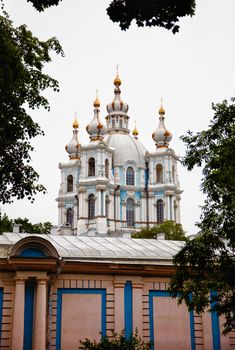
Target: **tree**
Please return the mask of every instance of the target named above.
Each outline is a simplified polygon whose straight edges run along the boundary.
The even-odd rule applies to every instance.
[[[17,224],[21,224],[20,231],[21,232],[36,234],[49,234],[52,227],[52,224],[49,222],[39,223],[33,224],[26,218],[22,219],[22,218],[13,219],[15,220],[9,218],[5,212],[2,217],[1,215],[0,218],[0,235],[4,232],[12,232],[13,228],[13,223]]]
[[[19,28],[14,28],[7,14],[4,11],[4,16],[0,16],[0,117],[1,121],[0,126],[0,202],[5,203],[11,203],[13,197],[20,199],[26,197],[33,201],[36,193],[45,190],[44,186],[37,183],[39,176],[30,164],[31,157],[30,153],[33,149],[30,140],[38,135],[42,135],[43,133],[38,124],[34,122],[29,114],[28,109],[43,107],[49,111],[49,105],[47,99],[40,93],[49,87],[58,92],[58,82],[43,72],[44,63],[51,62],[50,51],[54,51],[58,54],[63,54],[62,48],[56,38],[52,38],[44,42],[33,36],[26,26],[22,24]]]
[[[0,215],[0,234],[2,234],[4,232],[12,232],[13,222],[12,220],[8,218],[8,217],[5,212],[2,217],[2,215]]]
[[[21,224],[20,231],[21,232],[29,233],[34,234],[34,233],[37,234],[37,233],[42,234],[49,234],[52,227],[52,225],[50,222],[38,223],[34,224],[30,223],[28,219],[27,218],[21,219],[23,218],[18,218],[14,220],[14,223],[19,224]]]
[[[87,350],[150,350],[150,343],[144,343],[142,339],[138,336],[138,332],[136,331],[134,335],[132,335],[129,337],[125,337],[124,331],[119,334],[115,333],[114,332],[112,340],[107,337],[102,337],[99,343],[94,340],[92,341],[88,339],[84,341],[80,341],[81,345],[78,349]]]
[[[136,23],[139,27],[148,26],[158,26],[172,31],[174,34],[179,31],[179,25],[177,24],[180,18],[188,15],[193,16],[195,12],[195,0],[124,0],[113,0],[107,9],[107,12],[110,18],[114,22],[118,22],[122,30],[125,30],[129,28],[132,21],[136,19]]]
[[[132,234],[132,238],[146,238],[144,239],[152,238],[156,238],[159,233],[165,233],[165,239],[168,240],[186,240],[185,233],[183,230],[182,225],[170,220],[166,220],[161,224],[153,227],[149,229],[147,228],[142,229],[141,231],[136,233]]]
[[[178,22],[181,17],[192,16],[195,14],[195,6],[196,8],[195,0],[119,0],[113,0],[107,9],[107,13],[113,22],[118,22],[121,29],[125,30],[129,28],[133,20],[136,20],[136,24],[140,27],[147,26],[157,26],[165,28],[175,33],[179,31],[179,27]],[[42,11],[47,8],[54,5],[58,5],[61,0],[29,0],[37,10]]]
[[[201,184],[201,189],[207,197],[202,208],[201,220],[197,225],[200,230],[197,238],[187,242],[184,248],[175,256],[174,261],[177,267],[176,273],[171,280],[170,289],[175,297],[180,292],[179,302],[185,301],[190,310],[196,310],[199,314],[207,307],[212,311],[225,316],[224,333],[230,332],[235,326],[235,258],[234,254],[235,244],[235,147],[235,106],[233,97],[230,104],[226,100],[213,106],[214,116],[208,129],[194,134],[190,132],[181,138],[188,147],[182,163],[191,171],[196,165],[202,167],[203,178]]]

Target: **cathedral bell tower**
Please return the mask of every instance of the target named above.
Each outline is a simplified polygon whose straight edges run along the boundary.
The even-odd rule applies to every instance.
[[[150,206],[149,204],[150,212],[149,214],[150,218],[150,222],[155,222],[159,224],[166,220],[172,220],[180,224],[180,195],[183,191],[180,190],[180,184],[179,184],[177,168],[178,158],[173,150],[169,146],[172,136],[171,132],[166,129],[165,122],[165,109],[163,108],[162,102],[158,113],[159,115],[159,124],[156,130],[153,132],[152,137],[155,142],[156,147],[156,151],[152,153],[149,153],[149,194]]]

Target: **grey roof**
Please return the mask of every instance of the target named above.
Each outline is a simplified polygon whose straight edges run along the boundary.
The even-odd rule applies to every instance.
[[[5,233],[0,236],[0,258],[6,257],[8,254],[11,247],[12,246],[21,239],[30,236],[38,236],[47,240],[55,247],[60,257],[66,260],[89,261],[95,261],[128,262],[137,263],[164,264],[171,265],[173,256],[184,246],[184,242],[180,241],[159,240],[153,239],[138,239],[128,238],[106,237],[92,237],[70,236],[48,235],[32,235],[24,233]]]

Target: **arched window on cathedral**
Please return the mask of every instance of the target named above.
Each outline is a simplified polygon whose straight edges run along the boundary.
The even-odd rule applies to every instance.
[[[172,165],[172,176],[173,184],[175,181],[175,167],[176,166]]]
[[[107,158],[105,161],[105,174],[106,178],[109,178],[109,162]]]
[[[66,214],[66,223],[71,224],[69,225],[73,226],[73,210],[72,208],[68,208]]]
[[[73,190],[73,176],[72,175],[68,175],[67,178],[67,192],[72,192]]]
[[[115,128],[115,117],[113,117],[112,120],[112,128]]]
[[[135,173],[133,168],[132,167],[128,167],[126,171],[126,185],[129,185],[134,186],[135,180],[134,182]]]
[[[89,157],[88,164],[88,176],[95,176],[95,160],[92,156],[90,159]]]
[[[123,128],[123,120],[121,116],[120,121],[120,128]]]
[[[164,219],[164,213],[163,200],[159,199],[157,202],[157,223],[159,224],[163,223]]]
[[[156,169],[156,182],[158,183],[162,183],[163,181],[163,169],[161,164],[157,164]]]
[[[133,199],[129,198],[128,198],[126,202],[126,216],[127,226],[129,227],[133,227],[134,225],[135,218],[134,207],[134,203]]]
[[[90,194],[88,198],[88,217],[89,219],[93,219],[95,216],[95,198],[93,194]]]

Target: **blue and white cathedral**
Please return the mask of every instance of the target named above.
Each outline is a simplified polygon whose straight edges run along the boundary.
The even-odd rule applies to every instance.
[[[138,139],[138,132],[135,126],[131,136],[129,126],[128,104],[122,100],[120,87],[121,81],[117,73],[114,83],[114,97],[112,102],[107,105],[106,127],[100,119],[100,103],[97,96],[94,102],[94,116],[86,128],[91,142],[87,145],[80,145],[78,138],[78,130],[79,126],[76,117],[73,126],[73,137],[66,147],[69,157],[69,162],[58,164],[61,171],[61,184],[57,200],[59,211],[59,234],[87,235],[107,235],[124,234],[139,230],[144,227],[151,227],[166,220],[173,220],[180,224],[180,186],[178,178],[177,166],[178,158],[172,148],[168,147],[173,135],[165,128],[165,111],[161,104],[159,111],[159,125],[152,135],[157,149],[153,152],[148,152]]]

